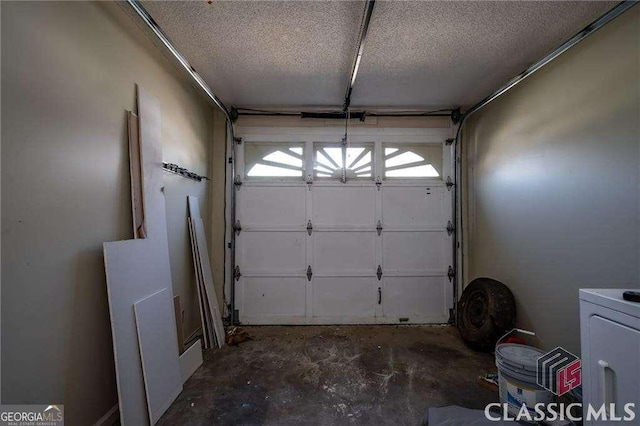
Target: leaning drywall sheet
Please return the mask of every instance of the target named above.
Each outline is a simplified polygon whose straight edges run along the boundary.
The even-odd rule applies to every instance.
[[[208,310],[201,282],[201,272],[199,264],[199,257],[197,251],[197,246],[195,240],[195,234],[190,217],[188,221],[194,269],[194,274],[196,279],[196,283],[199,305],[199,309],[205,348],[208,349],[212,347],[213,337],[209,319]]]
[[[201,341],[197,339],[180,357],[180,365],[182,376],[183,385],[185,383],[203,362]]]
[[[135,319],[146,394],[147,405],[151,424],[155,424],[177,397],[182,390],[182,376],[178,353],[177,341],[173,337],[175,330],[175,323],[172,319],[172,300],[170,290],[166,288],[135,303],[134,308]]]
[[[167,256],[153,242],[145,239],[104,243],[104,254],[116,371],[119,403],[120,407],[120,423],[125,426],[130,425],[143,425],[149,423],[138,341],[133,308],[134,303],[161,289],[171,287],[170,272]],[[175,343],[173,335],[167,337]]]
[[[225,342],[225,334],[221,315],[218,304],[213,281],[212,271],[211,271],[203,223],[201,218],[192,218],[198,248],[198,252],[205,290],[210,311],[213,318],[213,323],[217,342],[219,347],[224,346]]]
[[[188,199],[189,217],[192,218],[201,218],[199,207],[199,201],[197,197],[193,196],[188,196],[187,199]]]
[[[222,317],[220,313],[216,296],[206,242],[206,238],[199,208],[199,202],[197,197],[193,196],[188,196],[188,202],[190,219],[190,223],[193,228],[193,233],[195,238],[196,246],[195,252],[199,263],[198,268],[200,272],[201,283],[203,284],[210,315],[211,315],[216,336],[216,340],[219,347],[223,346],[225,342],[224,328],[222,322]]]
[[[116,371],[120,412],[120,422],[123,426],[148,424],[149,422],[133,307],[134,303],[165,288],[172,288],[166,225],[166,213],[163,193],[162,164],[161,122],[159,101],[138,87],[139,128],[144,220],[146,238],[142,239],[104,243],[105,266]],[[171,308],[168,313],[173,324],[172,334],[166,337],[174,343],[175,321]]]

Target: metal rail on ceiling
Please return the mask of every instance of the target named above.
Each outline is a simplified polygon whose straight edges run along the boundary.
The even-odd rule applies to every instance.
[[[147,26],[156,36],[169,51],[191,77],[194,81],[205,93],[212,102],[222,110],[228,120],[231,121],[230,111],[224,104],[215,94],[202,78],[172,43],[159,26],[138,0],[126,0],[126,1]]]
[[[375,0],[366,0],[365,7],[361,25],[356,52],[351,69],[348,85],[345,93],[345,97],[343,107],[344,111],[347,111],[350,106],[351,100],[351,95],[355,84],[361,61],[363,56],[369,27],[375,4]]]
[[[507,82],[504,86],[492,93],[465,112],[461,120],[461,124],[470,116],[500,96],[525,79],[580,42],[632,7],[638,4],[638,0],[627,0],[619,3],[607,12],[588,25],[547,55],[535,63]]]

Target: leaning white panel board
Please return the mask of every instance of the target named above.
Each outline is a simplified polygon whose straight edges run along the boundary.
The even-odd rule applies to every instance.
[[[225,332],[214,286],[213,277],[210,264],[203,221],[200,216],[198,197],[189,196],[188,201],[190,216],[190,222],[193,228],[193,233],[195,237],[197,259],[199,262],[201,277],[206,298],[208,304],[215,333],[216,340],[219,347],[225,346]]]
[[[197,340],[181,355],[179,360],[183,384],[188,380],[203,362],[201,340]]]
[[[165,204],[163,194],[160,102],[138,86],[139,127],[140,131],[140,151],[142,178],[144,219],[147,238],[134,240],[110,242],[104,243],[105,270],[106,274],[120,413],[120,423],[124,426],[149,424],[145,390],[133,308],[134,303],[165,288],[172,288],[167,237]],[[173,332],[166,338],[175,341],[175,320],[173,310],[169,309],[166,313],[173,325]]]
[[[210,266],[203,222],[201,218],[192,218],[196,239],[201,268],[203,276],[205,292],[211,314],[217,342],[219,347],[225,346],[225,333],[214,287],[212,272]]]
[[[151,424],[155,424],[181,392],[182,388],[182,377],[179,359],[177,342],[169,337],[175,332],[175,324],[166,313],[172,306],[172,300],[170,290],[166,288],[135,303],[134,309],[139,346],[149,415]]]
[[[192,218],[188,218],[188,225],[190,237],[192,254],[192,259],[194,267],[194,274],[196,279],[196,283],[198,298],[198,302],[201,321],[201,325],[203,334],[204,346],[207,349],[211,348],[211,343],[213,340],[212,332],[209,327],[208,310],[201,282],[201,269],[199,265],[199,257],[197,251],[197,246],[195,240],[195,233],[191,219]]]

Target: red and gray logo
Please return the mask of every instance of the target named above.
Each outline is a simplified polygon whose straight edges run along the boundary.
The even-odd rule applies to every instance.
[[[560,396],[581,385],[581,359],[560,347],[558,347],[537,359],[537,384],[542,387],[550,391],[555,395]]]

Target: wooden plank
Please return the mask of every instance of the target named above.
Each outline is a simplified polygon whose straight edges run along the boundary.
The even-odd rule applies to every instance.
[[[144,226],[144,217],[143,200],[141,160],[139,138],[139,129],[138,116],[131,111],[127,111],[129,150],[129,159],[133,221],[133,226],[134,238],[145,238],[146,234]]]
[[[203,276],[204,287],[210,311],[213,318],[213,323],[217,342],[219,347],[225,346],[225,333],[215,291],[206,242],[203,221],[199,218],[192,218],[197,243],[201,269]]]
[[[167,287],[133,304],[145,388],[148,411],[151,424],[155,424],[178,396],[182,390],[182,376],[176,340],[171,337],[175,329],[175,322],[171,313],[172,302],[171,293]]]
[[[194,268],[194,273],[196,280],[196,285],[199,302],[199,309],[201,320],[205,350],[211,348],[211,343],[213,339],[211,338],[209,329],[210,329],[207,319],[205,297],[202,292],[200,275],[199,258],[197,251],[197,246],[195,242],[195,235],[193,229],[192,223],[190,218],[188,218],[188,222]]]
[[[203,362],[201,340],[198,340],[191,345],[180,357],[180,364],[182,376],[183,384],[188,380]]]
[[[182,313],[179,294],[173,297],[173,303],[175,320],[176,324],[176,332],[179,354],[181,354],[185,351],[184,342],[184,334],[182,318]]]
[[[133,307],[134,303],[165,288],[172,289],[166,223],[166,211],[163,192],[161,126],[159,101],[138,86],[139,128],[144,220],[147,238],[133,240],[109,242],[104,243],[105,267],[113,343],[120,414],[120,421],[123,426],[149,424],[149,419]],[[171,333],[175,330],[175,320],[169,306],[169,319],[172,324]],[[175,343],[172,334],[165,337]]]

